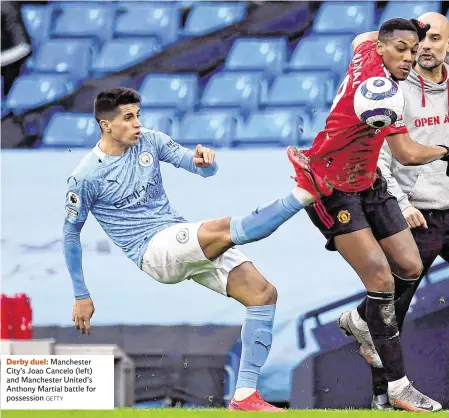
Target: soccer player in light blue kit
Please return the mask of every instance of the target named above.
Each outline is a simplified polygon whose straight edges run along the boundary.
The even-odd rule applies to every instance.
[[[138,93],[131,89],[117,88],[99,93],[94,104],[94,115],[101,128],[101,140],[83,159],[68,180],[63,233],[64,256],[72,280],[75,300],[72,319],[83,334],[91,332],[90,320],[94,311],[94,305],[83,277],[80,232],[90,211],[110,238],[144,272],[161,283],[176,283],[190,279],[221,294],[235,299],[248,308],[242,331],[242,354],[236,392],[230,404],[229,409],[250,410],[284,411],[265,402],[256,389],[260,370],[268,356],[272,341],[272,329],[278,292],[256,269],[248,258],[233,247],[265,238],[305,206],[313,201],[313,196],[303,189],[296,189],[287,196],[260,207],[247,216],[218,219],[195,223],[189,223],[171,207],[163,187],[160,169],[162,161],[206,177],[214,175],[218,168],[213,151],[200,145],[193,151],[183,147],[163,133],[142,128],[139,120],[140,100]]]

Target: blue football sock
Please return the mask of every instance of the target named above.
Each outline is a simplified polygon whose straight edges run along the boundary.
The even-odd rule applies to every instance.
[[[247,308],[246,318],[241,331],[242,351],[236,388],[251,388],[256,389],[261,367],[263,366],[268,356],[271,347],[272,339],[272,330],[274,319],[276,305],[266,305],[264,306],[251,306]]]
[[[258,208],[249,215],[242,217],[232,217],[230,225],[231,239],[234,244],[241,245],[260,240],[269,236],[280,226],[305,207],[291,193],[287,196],[269,203]]]

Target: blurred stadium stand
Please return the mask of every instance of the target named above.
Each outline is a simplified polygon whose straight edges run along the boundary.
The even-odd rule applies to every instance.
[[[143,96],[143,107],[149,107],[158,114],[173,109],[169,125],[164,118],[161,128],[167,127],[173,137],[189,146],[192,142],[175,127],[182,125],[184,116],[189,124],[194,111],[202,113],[209,108],[219,108],[223,112],[229,112],[232,118],[242,118],[244,126],[264,110],[280,116],[276,123],[282,123],[283,114],[271,111],[270,107],[289,106],[292,113],[308,114],[307,127],[297,124],[294,134],[287,142],[307,147],[317,131],[324,127],[326,112],[343,77],[352,54],[350,42],[358,33],[377,29],[382,22],[394,16],[415,17],[426,11],[447,12],[447,5],[437,1],[420,2],[333,2],[311,3],[171,1],[159,2],[146,1],[98,2],[50,2],[43,4],[23,4],[21,10],[22,21],[33,46],[33,54],[26,61],[13,87],[13,97],[1,102],[4,133],[2,147],[29,146],[59,146],[44,138],[45,126],[56,113],[86,113],[91,111],[91,98],[104,88],[121,85],[138,89]],[[28,98],[24,89],[31,75],[66,75],[66,81],[48,89],[40,97]],[[248,143],[241,136],[235,140],[213,142],[222,146],[266,145],[266,138],[249,137]],[[196,86],[187,81],[186,73],[197,74]],[[73,146],[82,146],[84,137],[74,138]],[[228,118],[223,118],[223,131],[228,131]],[[281,138],[271,144],[285,145],[286,141]],[[29,123],[43,116],[39,124]],[[83,146],[90,147],[92,142],[87,139]],[[61,146],[71,145],[66,141]]]
[[[71,327],[70,314],[71,288],[61,285],[67,275],[60,249],[60,201],[65,192],[65,179],[84,153],[99,139],[99,128],[92,115],[92,99],[103,89],[119,86],[132,87],[142,93],[142,123],[149,128],[160,129],[188,147],[200,142],[225,149],[220,150],[220,179],[203,180],[192,175],[186,185],[185,174],[164,166],[164,184],[175,207],[191,221],[245,212],[291,188],[289,167],[284,154],[285,145],[309,146],[317,132],[323,128],[333,96],[351,58],[350,41],[362,31],[376,30],[383,21],[392,16],[415,17],[430,10],[449,14],[446,2],[206,2],[188,1],[50,2],[15,2],[19,32],[32,45],[32,55],[26,54],[18,61],[19,67],[7,73],[2,66],[2,148],[29,148],[33,150],[2,151],[2,170],[5,178],[14,178],[14,182],[5,182],[2,192],[2,212],[5,219],[22,219],[21,224],[2,222],[2,291],[11,293],[27,290],[34,304],[35,338],[54,338],[58,344],[86,343]],[[135,406],[162,406],[179,402],[184,405],[217,406],[227,402],[234,386],[240,353],[238,336],[244,308],[189,282],[167,288],[139,274],[109,242],[99,227],[90,219],[82,236],[85,268],[96,303],[93,344],[117,344],[134,360],[136,369]],[[265,242],[249,245],[244,250],[278,288],[280,301],[277,312],[272,350],[261,376],[261,392],[268,400],[300,407],[339,407],[338,402],[367,406],[369,402],[368,370],[356,355],[356,347],[336,333],[336,311],[327,312],[328,304],[362,290],[362,285],[344,261],[323,249],[324,240],[305,216],[300,215]],[[419,349],[427,352],[429,369],[434,370],[435,358],[422,344],[433,337],[431,327],[447,327],[447,308],[441,303],[410,317],[406,332],[414,351],[407,351],[407,366],[424,381],[416,367]],[[318,310],[320,319],[314,329],[308,320],[304,322],[304,344],[298,345],[297,319]],[[425,283],[420,297],[433,298],[431,289],[447,295],[447,280],[440,283]],[[353,399],[325,379],[341,375],[341,388],[355,387]],[[190,197],[199,190],[216,206],[199,205]],[[12,45],[4,46],[10,27],[2,25],[2,53]],[[57,285],[61,290],[48,308],[48,296]],[[438,356],[448,356],[442,342],[438,347]],[[15,204],[25,194],[29,205]],[[298,266],[298,253],[306,263]],[[162,374],[156,380],[152,374],[156,370]],[[363,376],[364,382],[355,381],[354,376]],[[420,341],[411,338],[413,328]],[[448,278],[447,270],[442,270],[443,280]],[[332,373],[321,373],[327,367]]]

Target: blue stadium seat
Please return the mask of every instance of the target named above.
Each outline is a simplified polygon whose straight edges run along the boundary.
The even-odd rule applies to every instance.
[[[299,42],[292,55],[289,65],[289,70],[326,70],[331,69],[341,75],[346,72],[353,55],[351,44],[354,36],[348,35],[333,35],[317,34],[305,38]]]
[[[17,115],[21,114],[28,110],[50,103],[69,94],[74,91],[75,83],[67,78],[65,75],[54,74],[50,75],[42,74],[36,74],[34,75],[27,75],[18,77],[14,82],[8,95],[6,106],[10,109]]]
[[[165,7],[169,6],[181,8],[181,4],[180,3],[184,4],[184,1],[180,2],[173,1],[169,0],[161,0],[157,1],[149,0],[134,0],[136,1],[128,0],[123,0],[121,1],[113,2],[115,5],[118,11],[127,11],[132,9],[136,7],[148,6],[149,7]]]
[[[316,109],[310,127],[306,128],[303,133],[302,140],[305,143],[312,143],[318,133],[325,127],[325,123],[330,111],[330,108],[326,108],[324,109]]]
[[[278,109],[270,109],[253,113],[248,117],[246,122],[240,121],[237,125],[237,130],[233,140],[232,144],[236,146],[245,145],[270,145],[268,146],[277,145],[283,146],[292,145],[297,145],[300,139],[301,133],[300,129],[302,124],[301,118],[296,111]]]
[[[209,3],[201,2],[195,2],[188,16],[184,27],[183,34],[186,36],[196,36],[212,32],[240,21],[244,18],[246,11],[246,2],[213,2]]]
[[[114,33],[118,37],[127,36],[155,36],[161,45],[166,46],[174,42],[178,39],[178,33],[180,25],[180,9],[175,5],[168,5],[164,6],[163,4],[155,5],[148,4],[144,6],[137,6],[128,9],[125,13],[121,14],[117,17]]]
[[[352,33],[356,35],[364,32],[371,31],[374,24],[375,14],[375,2],[328,2],[322,4],[315,18],[313,25],[313,32],[318,33]]]
[[[437,1],[410,1],[398,2],[390,1],[387,5],[382,13],[380,18],[378,28],[386,21],[393,18],[416,18],[423,14],[427,12],[434,12],[441,13],[441,2]]]
[[[114,21],[116,12],[115,8],[106,5],[92,4],[85,4],[81,5],[73,4],[67,4],[55,9],[59,14],[54,20],[50,33],[52,37],[85,37],[94,38],[102,43],[111,38]]]
[[[262,89],[266,90],[267,86],[261,75],[256,73],[224,73],[216,73],[210,80],[206,86],[201,99],[201,107],[206,108],[239,108],[243,110],[252,110],[257,109],[259,102]]]
[[[262,98],[262,104],[269,106],[303,106],[312,105],[316,107],[321,107],[332,101],[336,82],[330,77],[329,72],[307,71],[299,72],[278,75],[269,90],[266,98]],[[332,89],[332,95],[328,93]]]
[[[40,44],[48,38],[50,25],[51,21],[52,11],[53,10],[51,6],[25,4],[21,8],[21,16],[28,34],[32,40],[33,48],[38,48]]]
[[[174,137],[183,145],[195,145],[199,143],[205,145],[209,145],[217,147],[224,147],[228,146],[233,134],[235,126],[235,119],[231,112],[206,111],[186,113],[180,122],[178,135]]]
[[[91,40],[83,39],[51,39],[41,45],[33,58],[30,68],[33,72],[50,73],[59,73],[68,74],[72,77],[79,80],[87,79],[93,59],[96,53],[96,50]]]
[[[58,113],[51,118],[44,132],[42,143],[43,146],[62,147],[94,147],[101,137],[100,129],[94,117],[90,114]]]
[[[143,126],[149,129],[156,130],[163,132],[171,136],[175,136],[177,132],[178,123],[178,119],[176,118],[175,111],[171,110],[163,109],[151,109],[149,110],[141,109],[140,121]]]
[[[168,108],[177,109],[182,112],[192,109],[198,103],[198,78],[196,74],[184,74],[180,75],[172,74],[149,74],[144,80],[139,91],[142,98],[141,107],[147,107]]]
[[[287,38],[281,38],[261,39],[247,38],[240,38],[235,41],[225,61],[225,69],[228,71],[232,70],[255,71],[264,71],[268,73],[277,73],[282,72],[285,64],[287,51]]]
[[[128,38],[116,39],[106,42],[103,46],[92,67],[92,74],[96,76],[101,76],[108,73],[121,71],[146,59],[156,54],[160,51],[160,46],[156,39],[152,38],[136,38],[134,39]]]

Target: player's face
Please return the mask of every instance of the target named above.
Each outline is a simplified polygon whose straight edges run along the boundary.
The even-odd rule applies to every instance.
[[[425,69],[430,70],[440,66],[444,61],[449,50],[449,43],[448,36],[443,29],[441,24],[432,25],[426,35],[426,37],[420,44],[417,56],[417,62],[419,66]]]
[[[379,41],[377,44],[377,50],[382,59],[385,66],[396,80],[405,80],[407,77],[411,69],[416,56],[419,44],[417,34],[411,31],[397,30],[393,32],[393,38],[384,43]]]
[[[140,108],[138,104],[119,105],[120,112],[112,120],[110,125],[112,138],[124,146],[132,146],[138,144],[140,136],[140,132],[141,126],[139,118],[140,116]]]

